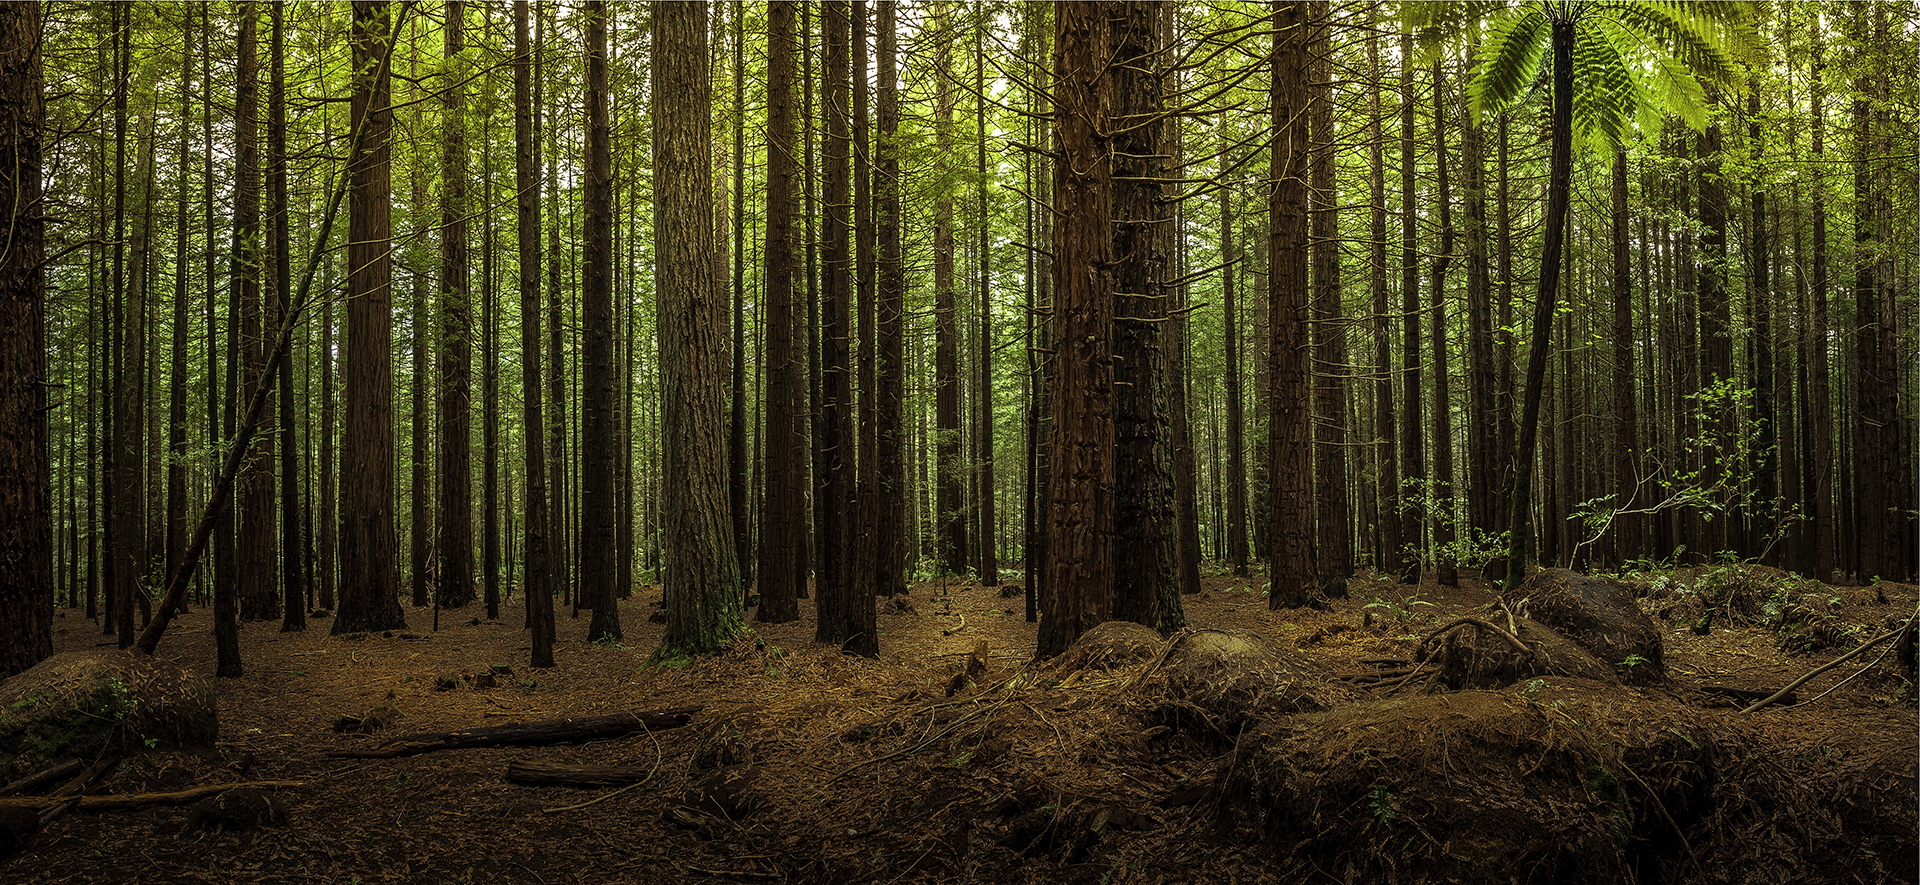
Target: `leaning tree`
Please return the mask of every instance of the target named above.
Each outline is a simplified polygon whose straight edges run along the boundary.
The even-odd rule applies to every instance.
[[[1737,77],[1736,55],[1750,42],[1750,4],[1742,2],[1647,2],[1643,0],[1529,0],[1523,3],[1482,0],[1468,3],[1407,4],[1405,14],[1427,52],[1436,52],[1459,35],[1478,32],[1480,63],[1469,90],[1473,113],[1497,112],[1521,101],[1544,72],[1552,84],[1551,142],[1545,224],[1510,505],[1510,545],[1505,587],[1512,591],[1524,577],[1527,543],[1526,519],[1542,391],[1570,200],[1571,157],[1576,144],[1617,151],[1634,125],[1652,125],[1670,112],[1698,130],[1707,121],[1704,81],[1727,84]]]

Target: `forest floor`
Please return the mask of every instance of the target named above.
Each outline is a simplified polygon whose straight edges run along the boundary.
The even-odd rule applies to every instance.
[[[901,602],[881,600],[879,661],[849,657],[812,642],[814,622],[757,625],[727,654],[670,670],[648,667],[659,587],[643,587],[623,603],[624,643],[586,644],[587,619],[561,617],[556,668],[531,671],[518,598],[487,622],[483,610],[407,609],[407,633],[334,638],[324,617],[289,635],[270,622],[242,625],[243,678],[212,679],[221,733],[214,753],[154,752],[128,760],[100,784],[108,792],[156,791],[247,780],[301,781],[278,792],[290,811],[286,825],[230,831],[194,828],[184,807],[68,814],[48,824],[28,849],[0,865],[0,882],[646,883],[651,882],[1614,882],[1915,881],[1915,688],[1890,655],[1817,702],[1745,715],[1701,686],[1776,689],[1916,611],[1915,586],[1825,587],[1751,565],[1736,575],[1695,568],[1633,578],[1642,605],[1664,629],[1670,680],[1648,688],[1555,677],[1488,691],[1431,694],[1419,683],[1335,679],[1375,669],[1364,661],[1412,658],[1421,634],[1494,598],[1477,576],[1454,588],[1359,578],[1327,610],[1269,611],[1258,579],[1211,576],[1185,606],[1192,626],[1271,637],[1284,687],[1246,701],[1242,722],[1196,702],[1170,702],[1170,684],[1151,677],[1170,655],[1164,642],[1141,656],[1031,664],[1036,632],[1019,597],[967,583],[921,583]],[[332,758],[403,734],[698,705],[687,726],[578,745],[447,750],[389,759]],[[649,779],[626,789],[517,786],[504,779],[514,761],[645,767]],[[159,653],[204,676],[214,668],[207,609],[176,622]],[[76,610],[57,612],[56,651],[92,650],[106,638]],[[375,735],[336,733],[335,720],[386,705],[399,719]],[[1876,660],[1871,653],[1800,688],[1803,702]],[[1824,632],[1780,626],[1781,606],[1816,606]],[[1704,636],[1686,628],[1704,599],[1726,613]]]

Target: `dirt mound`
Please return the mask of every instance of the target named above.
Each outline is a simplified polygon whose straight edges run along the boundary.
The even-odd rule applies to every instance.
[[[1155,705],[1154,719],[1169,724],[1196,725],[1226,738],[1237,734],[1253,719],[1266,716],[1320,710],[1354,695],[1328,684],[1325,675],[1311,670],[1299,657],[1265,635],[1248,631],[1216,629],[1188,629],[1172,637],[1162,658],[1140,678],[1136,691]]]
[[[1512,634],[1499,626],[1506,618],[1496,605],[1481,609],[1435,637],[1433,658],[1440,663],[1439,684],[1453,690],[1501,688],[1523,680],[1551,676],[1572,677],[1604,683],[1617,683],[1613,669],[1585,649],[1555,631],[1526,618],[1513,618],[1512,623],[1519,631]],[[1517,638],[1527,649],[1519,649],[1508,637]]]
[[[1631,588],[1611,578],[1581,575],[1566,569],[1546,569],[1528,578],[1506,601],[1516,615],[1532,619],[1566,636],[1612,667],[1622,680],[1634,684],[1658,684],[1667,678],[1661,630],[1637,605]]]
[[[1741,719],[1702,723],[1700,712],[1667,698],[1580,680],[1555,678],[1509,692],[1467,692],[1391,699],[1277,720],[1247,731],[1216,789],[1223,824],[1240,837],[1262,841],[1277,857],[1309,869],[1344,870],[1356,881],[1855,881],[1911,880],[1910,874],[1882,864],[1911,862],[1914,793],[1910,763],[1895,746],[1818,758],[1780,753]]]
[[[1063,654],[1050,663],[1051,667],[1061,672],[1085,670],[1111,670],[1127,667],[1156,658],[1165,650],[1166,642],[1154,629],[1130,621],[1112,620],[1098,625],[1085,633]]]
[[[64,653],[53,656],[0,684],[0,775],[6,780],[64,758],[118,756],[140,748],[211,748],[219,733],[214,698],[205,681],[171,662],[109,651]]]

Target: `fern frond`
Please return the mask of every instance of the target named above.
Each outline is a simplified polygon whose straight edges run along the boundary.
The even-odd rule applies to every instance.
[[[1510,7],[1505,0],[1471,0],[1467,2],[1423,2],[1414,0],[1400,3],[1399,11],[1402,22],[1414,35],[1417,54],[1414,61],[1417,66],[1430,63],[1443,48],[1446,41],[1475,27],[1489,18],[1499,16]]]
[[[1478,68],[1469,86],[1470,105],[1476,118],[1485,111],[1498,111],[1513,103],[1538,76],[1544,58],[1551,44],[1551,27],[1547,18],[1536,6],[1530,5],[1506,9],[1488,22],[1486,36],[1480,51]]]

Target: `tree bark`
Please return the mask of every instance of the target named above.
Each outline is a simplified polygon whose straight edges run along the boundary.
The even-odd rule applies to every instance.
[[[613,406],[616,381],[612,340],[612,185],[608,104],[606,31],[609,12],[603,0],[588,0],[586,8],[586,154],[584,162],[582,276],[582,353],[581,396],[579,594],[583,606],[594,609],[587,636],[589,641],[616,640],[622,637],[615,588],[615,490],[613,486],[616,451]],[[711,211],[702,223],[711,227]]]
[[[460,608],[474,600],[470,411],[472,341],[473,337],[466,212],[468,168],[464,113],[465,47],[462,0],[449,0],[445,8],[442,107],[438,312],[439,341],[437,422],[437,482],[436,599],[441,608]]]
[[[1311,407],[1312,403],[1308,221],[1308,71],[1310,58],[1307,8],[1297,0],[1282,0],[1273,5],[1275,37],[1272,59],[1271,111],[1274,133],[1272,167],[1275,185],[1269,200],[1269,312],[1272,328],[1269,361],[1272,390],[1269,423],[1271,532],[1269,605],[1274,610],[1306,606],[1318,597],[1313,500]]]
[[[281,353],[276,368],[278,405],[280,554],[283,599],[282,632],[303,631],[306,627],[305,545],[303,538],[303,506],[299,491],[301,453],[296,428],[291,350]],[[268,327],[278,329],[292,311],[291,244],[287,175],[284,6],[276,3],[271,10],[267,186],[274,300]],[[261,340],[262,353],[274,349],[271,339]]]
[[[707,4],[701,3],[653,3],[651,71],[657,93],[652,108],[658,313],[657,318],[661,365],[665,485],[662,505],[666,569],[663,582],[667,621],[657,659],[716,654],[729,646],[742,625],[738,554],[733,542],[725,445],[728,403],[725,376],[711,369],[727,362],[728,305],[723,286],[714,278],[713,169],[707,154],[711,136]]]
[[[1176,520],[1169,434],[1167,363],[1162,332],[1168,317],[1164,282],[1168,277],[1163,226],[1171,223],[1160,182],[1168,175],[1158,119],[1164,105],[1156,10],[1153,4],[1131,0],[1115,7],[1109,24],[1111,45],[1113,186],[1112,261],[1116,321],[1114,330],[1115,486],[1113,616],[1170,633],[1183,625],[1177,589]]]
[[[1420,344],[1421,334],[1414,142],[1417,103],[1414,96],[1415,77],[1410,33],[1401,35],[1401,178],[1402,364],[1402,421],[1400,425],[1402,495],[1409,484],[1419,489],[1427,478],[1424,452]],[[1401,504],[1402,544],[1413,549],[1403,560],[1399,579],[1406,584],[1419,584],[1426,545],[1426,521],[1420,507]]]
[[[533,58],[540,48],[528,40],[529,2],[518,0],[513,5],[514,33],[515,147],[517,264],[521,315],[522,385],[526,493],[524,522],[526,563],[524,590],[527,627],[531,632],[530,667],[547,668],[554,666],[552,649],[555,631],[548,505],[541,374],[540,223],[540,185],[531,93]]]
[[[1354,525],[1347,485],[1347,327],[1343,313],[1338,218],[1339,197],[1335,176],[1335,137],[1333,127],[1331,5],[1325,0],[1317,0],[1311,5],[1310,52],[1312,63],[1309,120],[1311,130],[1309,151],[1313,288],[1314,379],[1315,485],[1319,555],[1318,578],[1321,587],[1336,594],[1353,572]]]
[[[9,613],[0,620],[0,679],[25,670],[52,654],[52,538],[49,448],[46,405],[48,386],[45,334],[44,222],[41,138],[45,120],[39,4],[0,4],[0,204],[9,207],[9,247],[0,258],[0,462],[10,466],[0,473],[0,610]]]
[[[347,418],[341,446],[341,471],[353,481],[343,485],[341,508],[341,605],[330,631],[335,634],[405,628],[406,623],[398,601],[395,563],[393,433],[389,138],[391,127],[390,74],[379,62],[392,38],[390,5],[374,0],[354,0],[352,38],[355,67],[351,111],[359,147],[350,159],[351,193],[348,239],[347,321],[345,407]]]
[[[767,225],[765,237],[766,317],[765,371],[767,375],[764,438],[767,453],[759,567],[757,573],[760,604],[755,617],[760,622],[785,623],[799,618],[798,601],[806,582],[805,529],[807,521],[804,344],[794,280],[794,251],[792,223],[794,180],[798,173],[794,156],[796,133],[792,114],[794,13],[792,4],[776,3],[768,7],[768,44]]]
[[[1455,234],[1452,222],[1452,198],[1445,136],[1447,127],[1441,65],[1436,60],[1432,70],[1434,85],[1434,138],[1438,185],[1438,220],[1441,230],[1440,249],[1433,261],[1431,299],[1433,314],[1432,332],[1434,451],[1434,472],[1428,492],[1438,513],[1433,526],[1434,556],[1438,582],[1446,586],[1458,586],[1457,565],[1450,551],[1456,536],[1456,509],[1453,486],[1453,442],[1451,408],[1451,382],[1447,349],[1447,326],[1445,303],[1445,282],[1452,260]]]
[[[936,510],[940,566],[943,573],[957,575],[968,569],[969,556],[965,514],[964,468],[960,441],[961,427],[958,359],[959,343],[957,303],[955,288],[952,186],[942,185],[935,196],[934,264],[935,390]],[[935,5],[933,32],[935,38],[934,73],[936,96],[935,132],[937,175],[944,183],[954,176],[952,123],[954,108],[951,51],[951,14],[949,5],[942,0]]]
[[[1382,80],[1378,34],[1369,30],[1367,41],[1370,81],[1369,115],[1370,223],[1370,291],[1373,314],[1375,432],[1379,443],[1374,454],[1377,465],[1380,537],[1375,563],[1380,574],[1397,574],[1400,563],[1401,535],[1400,483],[1393,403],[1394,373],[1391,360],[1392,320],[1388,299],[1387,245],[1385,178],[1381,104]]]
[[[1112,609],[1114,533],[1113,248],[1109,227],[1114,212],[1112,151],[1103,139],[1110,127],[1111,79],[1106,68],[1109,46],[1106,5],[1088,0],[1068,0],[1055,6],[1054,93],[1054,151],[1059,160],[1053,178],[1053,207],[1059,215],[1053,233],[1055,307],[1053,429],[1049,460],[1048,553],[1044,584],[1047,589],[1035,656],[1045,659],[1065,651],[1082,633],[1107,619]]]

